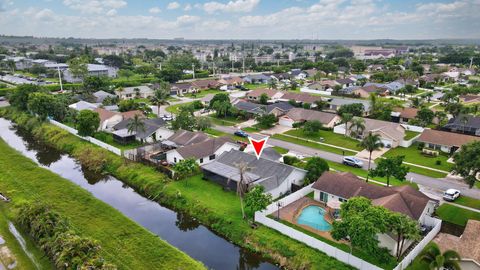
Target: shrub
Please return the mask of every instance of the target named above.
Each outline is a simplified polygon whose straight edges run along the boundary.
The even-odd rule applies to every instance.
[[[421,142],[419,142],[417,146],[418,151],[419,150],[421,150],[425,147],[425,143]]]
[[[436,160],[435,164],[439,166],[440,165],[442,164],[442,161],[440,160]]]
[[[288,165],[292,165],[300,161],[301,160],[294,156],[285,155],[284,157],[283,155],[283,162]]]

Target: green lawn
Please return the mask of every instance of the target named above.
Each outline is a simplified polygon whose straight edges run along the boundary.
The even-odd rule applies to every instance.
[[[418,135],[422,134],[421,133],[408,130],[406,130],[404,138],[404,140],[408,141],[409,140],[417,136]]]
[[[101,141],[118,148],[122,150],[127,150],[136,148],[143,145],[141,142],[135,141],[129,143],[124,145],[117,142],[113,139],[113,135],[111,133],[103,132],[96,132],[93,137]]]
[[[289,150],[281,147],[275,146],[272,148],[275,150],[280,154],[286,154],[290,151]]]
[[[194,101],[190,102],[183,103],[172,105],[167,107],[166,110],[167,112],[175,114],[179,113],[179,111],[180,107],[184,106],[188,106],[192,104],[193,104]],[[201,110],[199,109],[198,109],[196,110]]]
[[[462,226],[465,226],[467,222],[469,219],[480,220],[480,213],[475,212],[465,209],[449,204],[445,204],[447,203],[441,205],[441,206],[437,208],[436,213],[440,219]]]
[[[240,119],[240,120],[235,117],[229,116],[222,118],[220,118],[218,117],[214,114],[211,115],[207,117],[212,120],[212,123],[216,125],[229,126],[233,126],[246,121],[247,120]]]
[[[343,135],[334,133],[333,131],[320,130],[317,134],[312,135],[308,135],[304,134],[303,129],[294,129],[288,131],[284,133],[289,135],[311,140],[325,143],[358,151],[361,151],[363,148],[358,145],[359,141]],[[322,142],[319,138],[323,138]]]
[[[0,205],[0,235],[5,241],[5,246],[7,246],[12,253],[15,258],[17,265],[15,269],[36,269],[34,264],[24,251],[19,243],[14,236],[10,231],[8,225],[8,221],[12,219],[7,213],[8,205],[2,202]],[[25,239],[27,251],[31,253],[34,259],[39,265],[40,269],[52,269],[54,268],[51,262],[44,255],[43,251],[36,247],[33,241],[26,235],[22,234],[22,237]],[[0,257],[0,264],[2,260]]]
[[[413,143],[410,147],[406,148],[402,147],[398,147],[390,150],[383,155],[385,157],[392,157],[401,155],[405,156],[405,161],[411,163],[437,169],[447,171],[452,171],[452,164],[447,162],[448,158],[447,154],[440,153],[439,157],[431,157],[423,155],[420,150],[417,149],[417,143]],[[442,163],[438,166],[436,163],[438,159]]]
[[[244,84],[244,87],[250,89],[254,90],[255,89],[263,88],[267,88],[270,86],[267,84],[246,84],[248,83]]]
[[[327,162],[330,168],[335,170],[338,171],[346,172],[350,172],[358,176],[366,178],[367,176],[367,171],[360,168],[356,168],[342,164],[327,160]],[[390,181],[390,185],[393,186],[397,186],[409,184],[415,187],[416,187],[416,183],[411,183],[407,181],[400,181],[396,179],[391,178]],[[369,177],[369,178],[379,182],[386,183],[387,183],[387,179],[384,177]]]
[[[184,95],[185,97],[196,98],[202,98],[209,94],[216,94],[221,93],[225,93],[227,92],[216,89],[210,89],[206,90],[201,90],[200,92],[196,93],[189,93]]]
[[[455,200],[455,203],[461,205],[473,208],[480,210],[480,200],[464,196],[460,196],[459,198]]]
[[[338,154],[350,155],[354,155],[357,153],[349,151],[345,150],[346,151],[337,148],[324,145],[309,141],[308,141],[301,139],[294,138],[280,134],[276,134],[272,136],[272,138],[285,141],[296,144],[317,149],[324,151],[325,151]]]
[[[98,241],[102,248],[101,253],[106,260],[116,265],[120,269],[151,269],[152,265],[167,269],[202,269],[203,266],[147,230],[123,215],[115,209],[97,199],[89,192],[75,184],[46,169],[41,168],[34,162],[8,146],[4,141],[0,140],[0,172],[0,190],[10,197],[14,203],[9,204],[6,208],[8,215],[14,218],[18,202],[38,200],[50,205],[60,214],[68,219],[79,235],[90,237]]]

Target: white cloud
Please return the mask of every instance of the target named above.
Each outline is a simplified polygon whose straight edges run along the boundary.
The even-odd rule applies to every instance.
[[[177,25],[180,26],[191,25],[195,23],[196,22],[200,21],[200,17],[196,16],[186,15],[182,15],[184,16],[179,16],[176,20]]]
[[[171,2],[167,5],[167,9],[172,10],[180,8],[180,4],[177,2]]]
[[[190,11],[192,9],[192,5],[191,4],[188,4],[184,7],[184,11]]]
[[[127,6],[127,2],[123,0],[63,0],[64,5],[74,10],[80,11],[81,13],[88,14],[100,14],[110,12],[110,14],[115,10]]]
[[[110,10],[105,14],[108,16],[115,16],[117,14],[117,10],[116,9],[112,9]]]
[[[161,12],[161,9],[158,7],[153,7],[149,9],[149,12],[153,14],[157,14]]]
[[[259,4],[260,0],[233,0],[226,3],[226,4],[214,1],[205,3],[202,8],[208,13],[213,13],[218,11],[225,12],[250,12]]]

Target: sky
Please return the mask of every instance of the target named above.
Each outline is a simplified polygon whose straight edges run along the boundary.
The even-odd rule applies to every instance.
[[[0,0],[0,34],[45,37],[112,38],[137,38],[168,39],[182,37],[186,39],[384,39],[480,38],[480,0],[427,0],[421,1],[403,0],[206,0],[179,0],[175,1],[165,0]]]

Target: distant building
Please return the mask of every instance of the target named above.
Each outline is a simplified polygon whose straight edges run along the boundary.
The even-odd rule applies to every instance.
[[[104,65],[94,64],[87,64],[88,74],[87,76],[94,76],[101,77],[103,76],[112,78],[117,77],[117,68]],[[71,72],[70,69],[66,69],[63,73],[64,80],[67,82],[81,82],[82,80],[83,79],[75,77]]]

